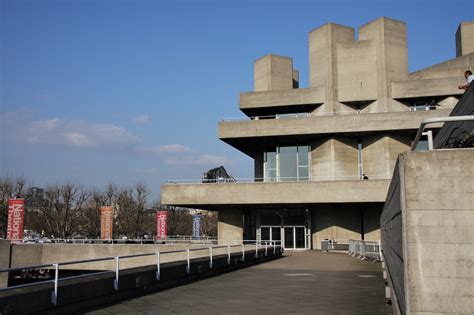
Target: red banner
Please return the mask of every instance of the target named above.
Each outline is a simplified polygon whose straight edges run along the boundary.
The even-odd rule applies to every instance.
[[[159,239],[163,239],[167,237],[167,218],[168,214],[167,211],[157,211],[156,214],[156,223],[157,229],[156,238]]]
[[[24,199],[8,199],[8,216],[7,235],[7,239],[14,240],[22,240],[23,236],[24,212],[25,203]]]
[[[114,212],[113,207],[108,206],[104,206],[100,208],[101,216],[101,239],[112,239],[113,235],[113,224]]]

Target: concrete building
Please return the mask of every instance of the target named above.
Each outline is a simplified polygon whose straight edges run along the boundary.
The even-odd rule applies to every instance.
[[[431,117],[448,116],[462,93],[457,86],[464,83],[463,73],[474,65],[474,22],[462,23],[456,34],[456,58],[412,73],[408,73],[407,27],[404,22],[382,17],[359,27],[357,41],[354,28],[332,23],[322,25],[309,33],[309,88],[299,88],[299,73],[294,69],[292,58],[270,54],[256,60],[254,67],[254,91],[240,94],[240,109],[249,118],[219,122],[219,138],[254,159],[254,181],[204,184],[167,184],[162,186],[162,204],[216,210],[219,214],[218,238],[223,242],[234,240],[281,240],[286,249],[318,249],[323,239],[357,239],[380,240],[380,217],[398,154],[409,149],[422,119]]]

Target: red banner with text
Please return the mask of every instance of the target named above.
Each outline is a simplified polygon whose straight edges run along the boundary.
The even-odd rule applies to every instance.
[[[156,221],[157,229],[156,238],[159,239],[163,239],[167,237],[167,218],[168,214],[167,211],[157,211],[156,214]]]
[[[101,216],[101,239],[112,239],[113,235],[113,224],[114,212],[113,207],[108,206],[104,206],[100,208]]]
[[[14,240],[22,240],[23,236],[24,213],[25,205],[25,199],[8,199],[8,216],[7,235],[7,239]]]

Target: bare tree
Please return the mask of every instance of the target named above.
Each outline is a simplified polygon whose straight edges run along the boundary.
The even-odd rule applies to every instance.
[[[207,211],[202,214],[201,225],[201,231],[203,236],[217,236],[217,225],[218,219],[217,212],[211,211]]]
[[[1,199],[0,210],[0,236],[6,238],[8,219],[8,199],[16,197],[24,197],[24,190],[25,182],[22,177],[14,178],[10,176],[7,175],[0,177],[0,195]]]
[[[144,184],[139,183],[132,188],[125,187],[119,191],[115,200],[116,220],[116,234],[135,238],[138,237],[142,237],[143,235],[152,233],[155,222],[154,221],[154,211],[151,209],[147,209],[147,197],[149,196],[149,192]]]
[[[90,195],[81,188],[71,184],[65,184],[61,185],[55,185],[47,187],[45,191],[45,204],[44,208],[39,209],[39,213],[44,223],[44,230],[48,235],[52,235],[56,237],[65,238],[72,237],[74,234],[79,232],[79,225],[84,207]]]

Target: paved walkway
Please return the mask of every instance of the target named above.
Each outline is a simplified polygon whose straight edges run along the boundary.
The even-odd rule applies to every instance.
[[[284,258],[178,287],[151,294],[94,310],[87,314],[143,314],[188,313],[216,314],[229,313],[238,314],[259,313],[354,314],[389,314],[392,308],[384,303],[384,284],[380,265],[350,257],[346,254],[334,253],[322,253],[315,250],[305,252],[286,252]]]

